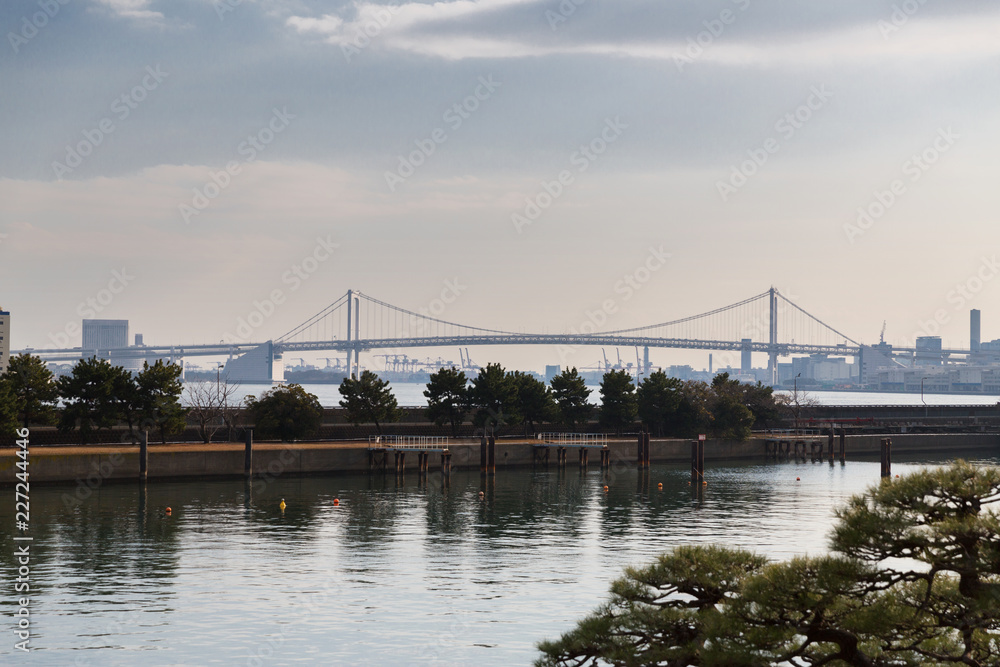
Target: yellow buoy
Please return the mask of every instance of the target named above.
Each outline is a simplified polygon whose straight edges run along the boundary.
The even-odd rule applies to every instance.
[[[284,500],[285,499],[282,499],[279,505],[280,510],[283,511],[286,509],[286,504]]]

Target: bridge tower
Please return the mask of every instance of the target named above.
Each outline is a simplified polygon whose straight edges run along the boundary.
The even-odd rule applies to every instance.
[[[778,355],[777,344],[777,302],[776,289],[772,286],[769,291],[769,304],[770,308],[769,321],[769,338],[768,361],[768,369],[770,377],[770,382],[773,387],[777,382],[777,359]]]
[[[359,363],[360,349],[358,346],[360,327],[360,299],[354,295],[354,290],[348,290],[347,295],[347,341],[349,345],[346,362],[348,377],[360,376],[360,361]],[[353,332],[352,329],[352,317],[353,319]],[[354,344],[350,346],[353,339]]]

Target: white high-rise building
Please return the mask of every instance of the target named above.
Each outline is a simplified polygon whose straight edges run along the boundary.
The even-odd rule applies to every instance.
[[[129,346],[129,320],[83,319],[82,324],[82,346],[84,350],[104,350],[110,348],[124,348]]]
[[[0,309],[0,373],[6,372],[8,366],[10,357],[10,312]]]

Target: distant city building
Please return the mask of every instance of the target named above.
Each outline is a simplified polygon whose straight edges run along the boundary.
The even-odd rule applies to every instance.
[[[874,346],[861,346],[861,384],[864,388],[879,384],[879,373],[881,369],[903,368],[902,364],[893,359],[893,349],[891,344],[880,342]]]
[[[970,350],[974,353],[980,351],[981,335],[981,312],[977,309],[972,309],[970,312]]]
[[[545,368],[545,374],[544,372],[546,382],[550,382],[554,377],[558,376],[561,372],[561,367],[558,365],[546,365]]]
[[[119,366],[131,371],[137,371],[142,369],[144,359],[138,358],[116,358],[106,352],[108,349],[129,347],[129,320],[83,319],[82,324],[82,348],[86,351],[84,357],[94,356],[111,361],[114,365]],[[136,346],[142,346],[142,335],[136,334]]]
[[[82,349],[87,350],[103,350],[111,348],[124,348],[129,346],[129,320],[83,319],[82,324]]]
[[[916,347],[915,364],[919,366],[939,366],[943,365],[942,348],[942,340],[940,336],[924,336],[916,338]]]
[[[10,312],[0,309],[0,374],[6,371],[9,363],[10,353]]]

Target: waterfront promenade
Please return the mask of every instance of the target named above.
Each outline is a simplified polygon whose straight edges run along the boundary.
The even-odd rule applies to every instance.
[[[74,483],[80,481],[139,480],[139,446],[93,445],[33,448],[30,457],[31,482],[36,483]],[[253,443],[253,472],[255,476],[271,476],[369,472],[368,441],[337,441],[333,442]],[[238,443],[148,445],[148,478],[152,480],[244,476],[245,444]],[[900,454],[928,454],[961,457],[974,453],[1000,454],[1000,433],[955,433],[951,434],[892,434],[893,452]],[[743,442],[708,439],[705,449],[706,461],[766,459],[764,438],[752,438]],[[496,465],[499,475],[505,467],[533,466],[535,439],[503,439],[496,442]],[[690,460],[690,441],[685,439],[653,439],[650,443],[650,460],[659,463],[684,463]],[[448,442],[453,468],[457,470],[477,469],[480,464],[480,443],[478,438],[465,438]],[[878,458],[881,435],[849,435],[846,439],[846,458]],[[611,466],[636,466],[636,440],[634,436],[608,440]],[[17,456],[15,449],[2,449],[0,453],[0,484],[14,484]],[[429,474],[440,474],[442,454],[432,453],[428,462]],[[415,452],[405,461],[407,473],[417,474],[418,458]],[[577,468],[576,451],[570,453],[566,468]],[[600,469],[592,457],[589,468]]]

